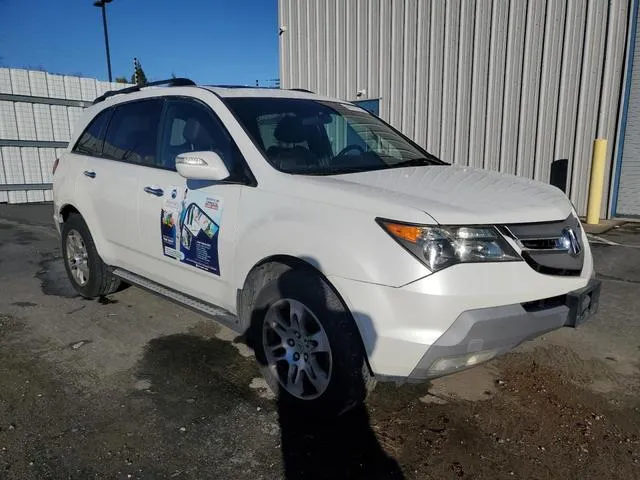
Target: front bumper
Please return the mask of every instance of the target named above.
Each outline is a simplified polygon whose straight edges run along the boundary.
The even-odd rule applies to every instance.
[[[506,352],[527,340],[564,326],[572,326],[592,314],[595,309],[588,311],[581,317],[573,313],[585,300],[577,295],[585,289],[594,288],[599,291],[598,282],[592,279],[593,267],[591,256],[587,255],[581,276],[550,276],[536,272],[523,262],[512,262],[489,264],[462,264],[451,267],[407,285],[397,288],[329,276],[330,280],[347,304],[359,328],[372,370],[376,376],[393,380],[434,378],[470,366]],[[463,356],[474,354],[468,364],[453,364],[438,372],[429,371],[437,359]],[[597,294],[592,296],[597,309]]]
[[[429,348],[408,377],[411,381],[433,378],[471,367],[507,352],[524,342],[564,326],[577,327],[597,312],[599,304],[600,281],[593,279],[582,289],[542,302],[534,302],[465,311],[456,319],[448,330]]]

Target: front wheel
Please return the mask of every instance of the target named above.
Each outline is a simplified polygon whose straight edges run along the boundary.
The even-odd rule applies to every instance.
[[[61,234],[62,240],[62,252],[66,270],[69,278],[75,290],[82,296],[86,298],[93,298],[107,295],[116,291],[120,284],[120,280],[111,273],[100,257],[95,246],[93,239],[83,218],[77,214],[71,214],[63,225]]]
[[[314,272],[305,270],[288,270],[266,285],[258,295],[253,312],[253,326],[254,346],[264,377],[281,402],[285,402],[289,405],[327,414],[339,414],[357,405],[363,401],[372,382],[358,330],[350,314],[337,295],[324,279]]]

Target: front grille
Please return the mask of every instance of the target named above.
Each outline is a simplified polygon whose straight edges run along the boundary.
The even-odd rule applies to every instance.
[[[520,248],[523,259],[535,270],[542,274],[568,276],[576,276],[581,273],[584,259],[584,246],[582,242],[582,232],[580,222],[575,216],[571,215],[566,220],[553,222],[522,224],[513,224],[501,226],[501,230],[504,234],[513,238]]]
[[[528,312],[534,312],[546,310],[560,306],[566,305],[566,295],[557,296],[548,298],[534,301],[522,303],[522,307]]]

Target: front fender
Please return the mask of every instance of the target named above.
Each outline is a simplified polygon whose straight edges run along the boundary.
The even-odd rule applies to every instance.
[[[328,205],[301,199],[266,193],[255,188],[243,193],[240,217],[242,219],[236,247],[236,258],[235,287],[240,289],[252,268],[266,258],[281,255],[296,257],[312,265],[326,276],[337,276],[353,280],[399,287],[429,274],[429,270],[403,249],[380,228],[372,214],[347,208],[341,209]]]

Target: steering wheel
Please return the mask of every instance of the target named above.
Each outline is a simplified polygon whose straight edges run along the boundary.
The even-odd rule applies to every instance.
[[[346,153],[352,150],[357,150],[362,154],[365,152],[363,148],[359,145],[355,144],[351,144],[349,145],[348,145],[344,148],[338,153],[336,154],[334,158],[342,157],[342,156],[346,155]]]

